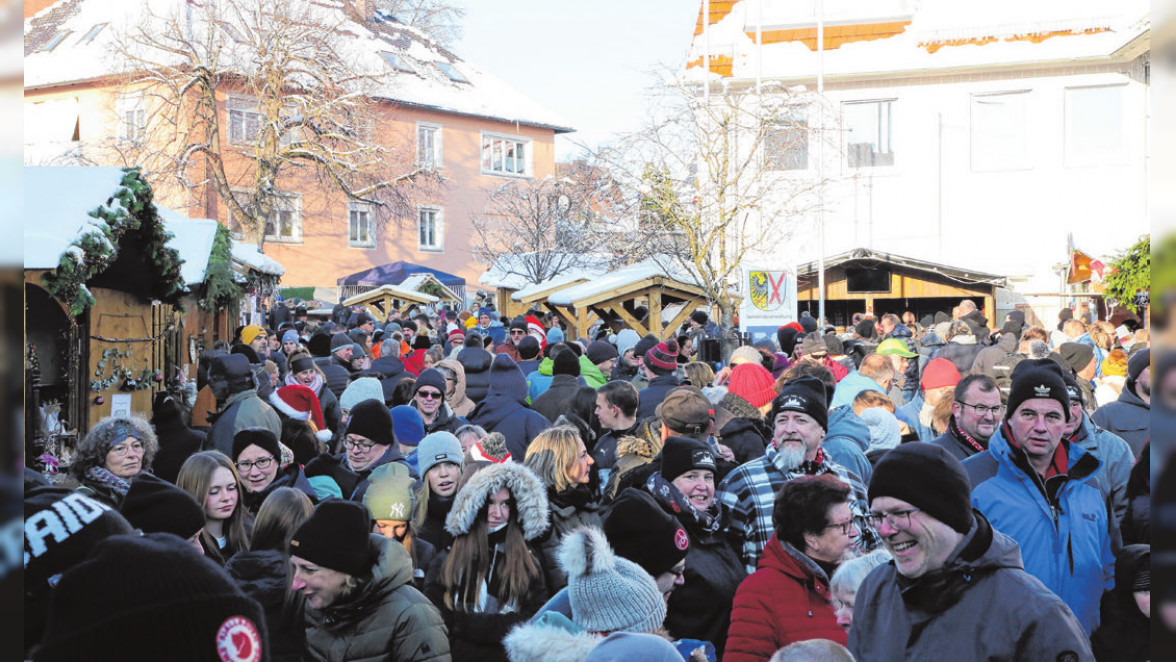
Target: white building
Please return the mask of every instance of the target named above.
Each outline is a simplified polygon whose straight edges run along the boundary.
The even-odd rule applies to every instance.
[[[819,0],[703,0],[686,76],[689,81],[710,81],[710,95],[764,84],[812,99],[803,121],[819,133],[796,155],[778,161],[794,166],[779,177],[827,177],[822,210],[799,222],[810,228],[762,258],[762,264],[787,269],[819,257],[817,222],[824,215],[824,255],[829,256],[859,247],[1006,276],[1017,295],[996,304],[1000,312],[1024,295],[1054,294],[1027,299],[1045,322],[1053,319],[1059,305],[1073,305],[1074,297],[1059,298],[1072,247],[1092,256],[1112,256],[1148,232],[1148,154],[1150,23],[1149,5],[1139,0],[996,0],[978,5],[945,0],[823,0],[823,21],[818,16]],[[823,50],[818,50],[818,22],[824,23]]]

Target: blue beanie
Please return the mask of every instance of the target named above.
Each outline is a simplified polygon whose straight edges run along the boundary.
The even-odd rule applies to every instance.
[[[419,413],[414,407],[407,405],[401,405],[391,409],[394,436],[397,443],[414,447],[418,445],[425,435],[422,418]]]
[[[292,329],[288,329],[282,336],[281,343],[290,342],[298,343],[300,340],[297,331]]]
[[[489,392],[506,394],[518,402],[524,402],[528,394],[526,379],[517,364],[505,354],[496,354],[489,372]]]
[[[565,336],[562,330],[557,327],[553,327],[547,332],[546,339],[548,345],[559,343],[565,341]]]

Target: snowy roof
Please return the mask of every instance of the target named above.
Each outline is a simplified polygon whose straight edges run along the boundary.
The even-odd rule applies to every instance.
[[[656,259],[648,259],[583,283],[555,291],[547,297],[548,302],[557,305],[572,305],[578,301],[619,288],[633,285],[647,279],[658,277],[668,278],[691,286],[695,279],[679,268],[661,264]]]
[[[167,208],[158,207],[158,212],[164,223],[165,228],[173,234],[173,238],[167,242],[167,246],[176,250],[183,261],[181,268],[181,278],[188,286],[203,282],[219,224],[216,220],[197,218],[187,218]]]
[[[378,295],[387,294],[395,298],[404,299],[415,302],[423,300],[428,303],[434,303],[439,301],[438,297],[414,290],[408,289],[402,286],[388,284],[353,296],[343,301],[343,305],[350,306],[371,300]]]
[[[572,269],[541,283],[525,285],[512,294],[512,300],[521,301],[534,294],[573,284],[582,281],[597,278],[604,275],[608,270],[607,265],[602,264],[598,267],[592,267],[580,269]]]
[[[443,289],[446,295],[444,298],[455,301],[460,301],[461,298],[437,279],[433,274],[426,272],[421,272],[408,276],[399,286],[410,291],[422,292],[420,288],[427,283],[432,282]]]
[[[1109,57],[1150,30],[1150,7],[1146,0],[1126,0],[1114,3],[1096,0],[993,0],[980,4],[961,3],[956,0],[833,0],[825,3],[826,49],[823,54],[823,73],[829,77],[980,67],[994,68]],[[816,3],[742,0],[733,4],[729,13],[713,12],[706,35],[697,29],[689,55],[691,66],[685,74],[690,81],[718,77],[717,73],[705,73],[700,60],[708,50],[715,65],[729,66],[732,78],[753,79],[760,65],[755,41],[757,25],[763,37],[761,75],[766,78],[801,79],[816,76],[819,56],[811,42],[815,37]],[[845,26],[883,26],[887,29],[868,37],[843,36],[831,45],[828,35]],[[762,20],[756,8],[766,4]]]
[[[24,199],[29,202],[25,205],[24,234],[24,269],[53,269],[57,267],[61,256],[79,235],[106,227],[104,222],[88,215],[92,211],[106,204],[120,187],[124,174],[119,167],[29,167],[24,169]]]
[[[603,272],[607,267],[608,262],[606,258],[594,255],[560,253],[546,254],[541,258],[536,258],[534,254],[511,254],[499,256],[489,268],[478,279],[479,284],[490,287],[520,290],[531,286],[536,284],[528,275],[536,270],[532,264],[536,259],[541,259],[551,268],[560,265],[565,265],[560,270],[561,274],[573,274],[583,270]],[[538,285],[546,283],[549,279]]]
[[[320,24],[331,26],[330,35],[341,38],[340,47],[356,70],[382,75],[382,82],[373,96],[402,104],[569,132],[573,130],[560,116],[446,50],[415,28],[409,27],[378,11],[368,25],[357,24],[354,7],[339,0],[287,0],[287,3],[302,2]],[[24,77],[26,89],[85,81],[123,72],[125,66],[113,48],[129,30],[157,17],[176,17],[177,22],[196,33],[210,28],[203,12],[217,3],[191,3],[184,0],[63,0],[25,20]],[[223,57],[249,67],[256,55],[232,39],[224,39]],[[179,56],[152,55],[151,60],[181,64]],[[42,50],[61,34],[67,35],[50,50]],[[394,65],[385,58],[384,53],[391,54]]]
[[[233,260],[245,266],[264,274],[279,276],[285,274],[285,268],[278,262],[260,252],[255,245],[240,243],[234,241],[231,248]]]

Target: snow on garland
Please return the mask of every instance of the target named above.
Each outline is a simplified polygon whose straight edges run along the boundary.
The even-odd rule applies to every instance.
[[[138,167],[124,168],[120,188],[88,215],[101,222],[91,224],[71,242],[71,246],[62,253],[57,268],[43,277],[43,283],[55,298],[69,306],[72,315],[79,315],[97,302],[85,284],[111,266],[118,259],[120,240],[130,232],[138,233],[154,272],[151,285],[152,297],[182,310],[180,302],[185,290],[180,274],[181,260],[177,251],[165,245],[173,236],[166,230],[153,202],[153,190],[143,178]]]

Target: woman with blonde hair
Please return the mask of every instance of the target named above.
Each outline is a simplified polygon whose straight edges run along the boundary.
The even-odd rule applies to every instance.
[[[109,417],[102,420],[89,431],[78,445],[78,454],[71,466],[71,472],[80,484],[78,491],[117,510],[126,494],[132,479],[141,472],[151,470],[153,461],[158,449],[158,441],[151,424],[139,417]]]
[[[692,361],[683,365],[682,369],[685,374],[686,379],[683,383],[695,386],[701,389],[711,387],[715,379],[715,374],[713,369],[706,363],[699,361]]]
[[[243,501],[244,489],[233,462],[221,452],[213,450],[194,454],[181,466],[176,485],[190,494],[202,505],[205,517],[205,526],[200,539],[206,555],[223,565],[233,555],[248,548],[249,540],[246,529],[246,513]]]
[[[535,473],[544,484],[550,508],[550,531],[541,544],[540,559],[546,574],[547,584],[553,593],[567,585],[567,576],[558,563],[558,547],[564,536],[579,526],[603,527],[598,500],[589,485],[590,468],[594,461],[588,452],[576,428],[569,425],[557,425],[542,432],[533,439],[527,450],[524,464]]]

